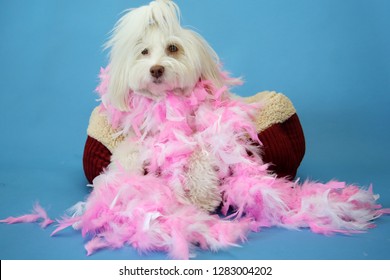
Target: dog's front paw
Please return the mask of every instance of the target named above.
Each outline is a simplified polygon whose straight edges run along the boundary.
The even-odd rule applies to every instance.
[[[111,158],[111,163],[118,165],[126,171],[126,172],[136,174],[144,174],[144,168],[142,160],[140,158],[139,146],[136,144],[126,140],[120,143],[114,151]]]
[[[198,151],[192,155],[188,167],[188,171],[186,175],[186,185],[187,195],[190,202],[207,211],[211,212],[215,210],[220,204],[222,200],[221,194],[219,188],[219,182],[217,174],[213,167],[212,161],[209,155],[206,151]]]

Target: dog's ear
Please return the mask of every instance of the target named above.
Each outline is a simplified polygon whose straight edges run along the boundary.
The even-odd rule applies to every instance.
[[[125,111],[128,109],[127,104],[128,104],[127,99],[129,96],[129,92],[130,90],[128,84],[127,63],[124,61],[115,61],[111,60],[109,67],[109,81],[107,91],[107,95],[111,104],[117,109],[121,111]]]
[[[194,31],[190,30],[186,30],[190,36],[191,44],[197,50],[195,50],[199,57],[200,70],[201,72],[199,77],[203,80],[207,80],[213,83],[216,88],[222,87],[226,82],[221,72],[220,65],[219,57],[216,53],[203,37]]]
[[[107,95],[111,104],[116,108],[122,111],[127,110],[127,100],[129,92],[128,79],[129,64],[131,63],[131,48],[140,37],[144,29],[146,24],[144,20],[147,10],[145,6],[137,9],[127,10],[123,16],[119,20],[112,31],[111,37],[105,45],[105,49],[110,49],[109,56],[109,80],[107,92]]]
[[[134,47],[143,35],[145,30],[150,24],[150,6],[143,6],[136,9],[132,9],[124,11],[124,15],[119,19],[112,31],[111,37],[104,46],[105,49],[110,49],[109,58],[109,80],[107,94],[109,100],[113,106],[122,111],[128,110],[127,101],[130,89],[128,84],[129,76],[128,77],[129,67],[133,62],[132,52]]]

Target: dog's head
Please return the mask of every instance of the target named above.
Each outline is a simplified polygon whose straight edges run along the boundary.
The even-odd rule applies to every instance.
[[[110,50],[110,66],[109,70],[110,80],[108,86],[108,97],[113,106],[120,110],[126,110],[129,94],[136,92],[152,98],[158,98],[169,92],[174,92],[180,94],[188,94],[199,80],[203,79],[211,81],[215,87],[222,87],[224,80],[219,69],[219,60],[216,54],[203,38],[194,31],[181,27],[179,17],[180,12],[176,4],[168,0],[156,0],[145,6],[127,11],[125,15],[119,20],[114,29],[112,36],[107,45]]]

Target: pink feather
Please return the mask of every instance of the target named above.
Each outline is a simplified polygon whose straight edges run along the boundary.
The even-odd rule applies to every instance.
[[[371,187],[367,189],[335,181],[331,181],[325,184],[308,181],[301,184],[277,177],[268,170],[268,164],[263,164],[259,150],[251,143],[256,142],[261,146],[253,120],[254,113],[261,108],[261,104],[249,105],[230,97],[227,87],[217,88],[209,81],[201,80],[188,97],[169,93],[159,100],[153,100],[135,92],[129,92],[128,103],[129,111],[124,112],[116,110],[110,103],[106,95],[109,76],[106,68],[100,72],[101,84],[96,88],[102,99],[101,110],[106,114],[111,125],[119,130],[119,134],[127,135],[132,129],[136,136],[125,141],[142,143],[139,152],[145,164],[148,175],[130,175],[118,164],[106,170],[93,181],[94,189],[86,201],[74,208],[74,213],[60,220],[52,235],[71,226],[92,238],[85,246],[88,255],[103,248],[119,248],[129,244],[140,252],[165,251],[173,258],[186,259],[191,257],[196,246],[214,251],[232,246],[244,241],[249,230],[258,231],[261,227],[310,228],[313,232],[325,234],[340,233],[360,233],[374,226],[372,222],[381,215],[390,213],[390,209],[383,209],[376,201],[379,197],[374,195]],[[187,191],[184,176],[191,157],[199,149],[205,150],[213,160],[219,181],[219,191],[223,194],[222,214],[227,215],[229,209],[234,209],[234,213],[224,218],[207,213],[185,199]],[[6,223],[43,221],[41,225],[46,226],[52,222],[40,206],[36,205],[32,214],[15,218],[11,217],[1,221]],[[226,84],[232,83],[226,75]]]
[[[32,214],[28,214],[17,217],[9,217],[0,221],[0,223],[6,223],[10,224],[19,223],[31,223],[36,222],[39,220],[43,220],[40,224],[41,227],[44,228],[53,223],[54,221],[49,218],[45,210],[41,207],[39,203],[36,203],[33,208]]]

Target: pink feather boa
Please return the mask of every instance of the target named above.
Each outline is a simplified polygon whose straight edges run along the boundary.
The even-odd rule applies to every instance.
[[[302,184],[277,177],[268,170],[268,165],[263,163],[253,142],[260,144],[251,116],[260,106],[249,105],[230,96],[226,88],[218,89],[207,81],[200,81],[190,96],[180,96],[170,93],[156,101],[133,92],[129,93],[128,104],[130,110],[126,112],[117,111],[109,102],[106,95],[108,76],[106,69],[102,69],[101,76],[102,81],[97,89],[102,99],[101,109],[108,117],[110,124],[124,135],[133,130],[136,136],[126,140],[142,143],[140,153],[146,165],[147,175],[129,174],[118,165],[111,165],[93,181],[94,189],[86,201],[73,206],[73,215],[60,221],[54,234],[63,229],[72,226],[91,238],[85,246],[88,254],[105,247],[118,248],[128,244],[142,252],[153,251],[166,251],[174,259],[186,259],[191,258],[194,247],[215,250],[235,245],[246,238],[248,231],[256,231],[263,227],[277,226],[289,228],[309,227],[314,232],[326,234],[361,232],[373,226],[372,221],[388,211],[375,203],[379,196],[373,194],[372,188],[366,189],[334,181],[324,184],[308,181]],[[200,149],[212,155],[219,180],[219,187],[222,194],[222,217],[205,212],[183,198],[188,191],[185,186],[184,177],[190,156]],[[228,209],[234,209],[233,214],[227,217]]]

